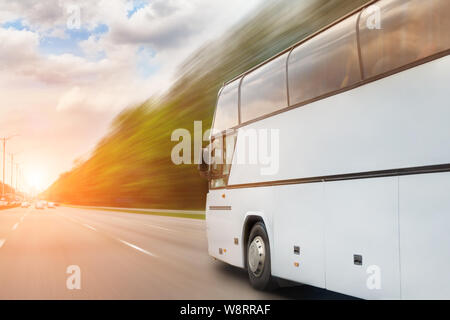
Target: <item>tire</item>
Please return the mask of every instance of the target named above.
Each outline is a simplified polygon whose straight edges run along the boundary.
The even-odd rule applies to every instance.
[[[250,234],[247,246],[246,265],[250,282],[253,288],[260,290],[271,290],[276,288],[276,283],[272,277],[271,272],[271,265],[270,246],[266,230],[264,224],[258,221],[252,228]]]

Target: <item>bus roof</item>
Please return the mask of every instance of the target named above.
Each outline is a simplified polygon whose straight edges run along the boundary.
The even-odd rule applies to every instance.
[[[262,62],[250,69],[242,73],[228,81],[223,84],[223,87],[232,82],[248,74],[264,65],[286,53],[291,51],[296,47],[304,43],[313,38],[319,34],[325,31],[349,17],[374,3],[380,0],[370,0],[365,4],[355,9],[343,16],[339,18],[315,32],[305,38],[301,40],[275,55],[268,59]]]

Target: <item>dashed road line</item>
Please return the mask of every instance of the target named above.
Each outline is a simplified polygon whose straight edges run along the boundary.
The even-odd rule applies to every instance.
[[[97,231],[97,229],[87,224],[83,224],[84,226],[94,231]]]
[[[13,231],[16,230],[19,224],[20,223],[16,223],[12,228]]]
[[[157,258],[156,257],[158,256],[152,253],[133,244],[121,239],[116,238],[109,236],[109,237],[114,239],[117,240],[123,244],[149,256]],[[79,221],[70,217],[64,216],[66,218],[73,222],[86,227],[95,231],[97,231],[97,229],[87,224],[82,223]],[[172,230],[168,229],[167,229],[160,227],[149,225],[148,226],[159,228],[170,231]]]
[[[0,239],[0,248],[3,246],[6,241],[6,239]]]
[[[173,230],[166,228],[154,225],[148,224],[143,224],[146,226],[158,229],[167,231],[172,232],[173,232]]]
[[[155,257],[157,256],[152,253],[139,247],[132,244],[126,241],[119,239],[118,239],[120,242],[136,250],[153,257]]]
[[[59,216],[67,219],[75,223],[80,224],[81,224],[79,221],[70,217],[68,217],[64,215],[58,214]]]

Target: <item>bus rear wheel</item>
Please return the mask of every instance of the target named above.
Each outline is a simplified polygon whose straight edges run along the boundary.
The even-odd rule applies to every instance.
[[[258,290],[270,290],[276,288],[275,282],[271,275],[271,270],[270,247],[266,230],[264,224],[258,221],[251,230],[247,247],[247,268],[250,282],[253,287]]]

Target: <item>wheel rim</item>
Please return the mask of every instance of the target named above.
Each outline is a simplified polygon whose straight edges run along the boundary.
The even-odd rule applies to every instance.
[[[259,236],[254,238],[249,247],[248,258],[248,262],[250,271],[252,272],[254,276],[259,277],[262,273],[264,268],[265,258],[266,253],[265,252],[265,244],[263,239]]]

